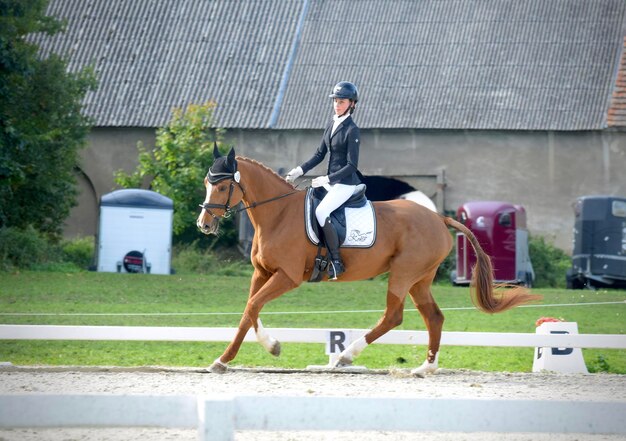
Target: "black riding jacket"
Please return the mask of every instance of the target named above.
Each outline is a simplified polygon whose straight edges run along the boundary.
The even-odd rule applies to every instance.
[[[350,185],[357,185],[362,182],[359,178],[358,165],[360,136],[360,132],[358,127],[350,116],[343,121],[331,136],[333,121],[328,125],[324,133],[321,144],[312,157],[300,166],[305,174],[319,164],[325,157],[330,149],[330,155],[327,174],[331,185],[338,183]]]

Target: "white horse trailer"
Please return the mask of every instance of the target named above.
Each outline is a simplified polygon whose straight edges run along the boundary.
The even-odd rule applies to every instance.
[[[132,189],[122,189],[107,194],[101,197],[97,257],[97,271],[102,272],[115,272],[165,274],[171,274],[171,258],[173,211],[173,203],[171,199],[150,190]]]

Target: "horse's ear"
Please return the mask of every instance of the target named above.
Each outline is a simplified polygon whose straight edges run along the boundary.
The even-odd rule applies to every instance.
[[[214,149],[213,153],[214,159],[216,159],[222,156],[219,151],[218,146],[216,142],[214,142]]]
[[[236,162],[235,157],[235,151],[232,147],[227,156],[227,164],[231,165],[233,170],[236,170],[235,166]]]

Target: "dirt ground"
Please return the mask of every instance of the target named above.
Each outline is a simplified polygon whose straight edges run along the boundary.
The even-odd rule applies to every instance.
[[[431,398],[460,398],[595,401],[626,402],[626,376],[607,374],[501,373],[441,369],[438,373],[421,378],[411,376],[408,371],[369,371],[365,373],[342,373],[272,370],[234,369],[223,375],[207,374],[196,369],[148,367],[144,368],[26,367],[0,366],[0,394],[101,394],[224,395],[325,396]],[[554,434],[520,433],[456,433],[358,432],[276,432],[242,431],[236,433],[235,440],[240,441],[352,440],[356,437],[363,441],[386,440],[414,440],[439,441],[452,439],[461,441],[582,440],[624,440],[624,435]],[[198,435],[192,430],[136,429],[26,429],[0,430],[0,441],[55,441],[196,440]]]

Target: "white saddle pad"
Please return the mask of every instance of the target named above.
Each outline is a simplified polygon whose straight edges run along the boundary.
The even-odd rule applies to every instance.
[[[369,248],[375,243],[376,237],[376,218],[374,208],[372,202],[368,200],[366,204],[359,208],[345,208],[346,220],[346,236],[345,240],[340,247],[355,248]],[[319,239],[311,225],[311,207],[307,200],[305,203],[305,218],[307,235],[310,241],[315,245],[319,245]]]

